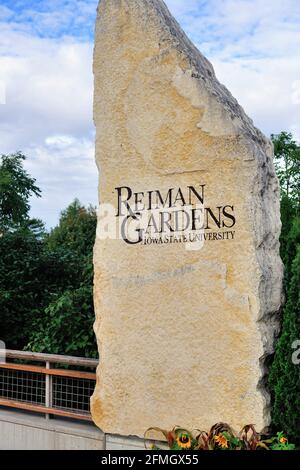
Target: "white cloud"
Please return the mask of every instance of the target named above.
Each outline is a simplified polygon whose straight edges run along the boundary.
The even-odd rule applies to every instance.
[[[76,138],[73,136],[62,135],[60,136],[53,136],[46,138],[46,142],[28,149],[28,153],[32,157],[26,161],[26,167],[29,172],[34,175],[39,175],[38,180],[39,185],[44,188],[43,197],[34,204],[34,216],[47,220],[48,225],[52,226],[56,223],[59,212],[69,204],[77,197],[85,204],[93,203],[95,206],[97,199],[97,174],[94,159],[94,143],[92,139],[80,138]]]
[[[195,2],[193,1],[167,0],[168,5],[174,13],[181,15],[181,21],[189,35],[196,43],[198,47],[213,63],[219,80],[226,85],[261,129],[267,134],[288,130],[294,132],[296,136],[300,137],[300,105],[295,97],[300,96],[299,90],[296,85],[300,81],[300,4],[298,0],[215,0]]]
[[[198,0],[184,0],[186,1],[178,0],[166,0],[165,2],[174,16],[176,17],[176,19],[180,18],[181,20],[185,17],[189,17],[192,13],[198,13],[199,15],[199,12],[203,3],[206,3]]]
[[[5,153],[21,150],[28,155],[27,168],[36,178],[43,191],[43,198],[33,202],[33,215],[41,217],[51,225],[55,224],[59,212],[76,196],[84,203],[97,203],[97,173],[94,162],[94,129],[92,121],[92,102],[93,86],[92,63],[94,19],[97,0],[59,0],[31,2],[24,0],[20,2],[11,2],[11,8],[0,6],[0,82],[5,83],[6,93],[6,105],[0,105],[0,152]],[[298,85],[300,78],[300,0],[165,0],[168,6],[191,38],[213,63],[219,78],[238,99],[257,125],[267,134],[291,129],[300,140],[300,100],[294,98],[300,96]]]
[[[296,59],[272,58],[268,58],[263,60],[250,60],[236,59],[231,61],[223,62],[220,60],[215,60],[215,69],[222,82],[227,86],[236,97],[258,127],[259,127],[268,135],[279,132],[282,130],[291,130],[297,127],[300,122],[300,105],[295,104],[293,100],[294,92],[293,85],[295,77],[299,76],[299,63]]]
[[[93,153],[94,137],[94,129],[92,121],[92,100],[93,88],[92,65],[92,44],[68,38],[59,39],[48,39],[38,38],[23,32],[10,31],[7,26],[5,40],[1,42],[0,69],[0,78],[6,85],[6,105],[0,107],[0,116],[1,122],[0,131],[1,153],[10,153],[20,149],[28,156],[27,167],[36,179],[43,192],[43,199],[33,200],[33,214],[43,218],[51,226],[56,223],[59,212],[76,196],[84,203],[97,203],[97,176]]]

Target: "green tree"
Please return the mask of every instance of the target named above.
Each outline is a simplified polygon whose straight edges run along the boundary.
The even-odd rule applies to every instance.
[[[45,244],[45,240],[29,229],[22,227],[21,229],[5,233],[0,239],[0,323],[1,339],[5,341],[8,348],[23,349],[28,342],[32,332],[33,324],[37,323],[43,319],[44,310],[50,302],[54,293],[63,292],[66,286],[72,286],[77,279],[77,265],[69,253],[50,251]]]
[[[0,161],[0,312],[1,338],[5,341],[8,347],[17,348],[24,346],[30,327],[30,321],[44,304],[47,291],[43,284],[48,268],[49,261],[45,256],[43,248],[43,241],[45,237],[45,226],[40,220],[30,218],[29,213],[30,207],[29,200],[32,195],[40,197],[40,190],[35,183],[35,179],[30,177],[23,166],[26,157],[20,153],[8,155],[2,155]]]
[[[21,153],[2,155],[0,163],[0,324],[1,337],[9,348],[20,349],[27,347],[39,351],[54,353],[96,356],[97,349],[92,326],[94,319],[92,287],[93,281],[92,253],[96,229],[96,209],[91,207],[85,208],[77,199],[62,213],[59,223],[50,233],[46,233],[44,225],[40,220],[30,218],[30,197],[34,195],[40,197],[40,191],[34,179],[24,169],[25,156]]]
[[[299,314],[300,248],[300,199],[299,195],[300,181],[300,148],[291,134],[282,131],[280,135],[272,136],[275,152],[275,164],[281,187],[281,208],[282,230],[280,241],[281,245],[281,256],[285,266],[285,288],[287,301],[283,313],[283,319],[281,335],[277,343],[274,359],[270,372],[269,381],[273,400],[272,419],[277,429],[286,431],[292,439],[300,439],[300,365],[293,364],[292,359],[293,350],[292,346],[294,341],[300,339]]]
[[[0,234],[2,234],[9,230],[15,229],[24,224],[25,221],[29,221],[29,211],[30,209],[29,198],[33,195],[40,197],[41,191],[35,184],[36,180],[29,175],[24,168],[23,164],[26,158],[22,153],[19,152],[14,154],[1,156],[0,165]]]
[[[93,249],[95,238],[97,218],[96,213],[96,208],[92,206],[85,208],[78,199],[75,199],[61,214],[58,226],[51,231],[48,240],[48,245],[50,249],[56,249],[57,247],[61,247],[72,250],[75,253],[80,257],[90,255]]]
[[[66,290],[60,294],[54,294],[49,304],[45,310],[43,319],[40,321],[33,322],[33,329],[27,349],[34,351],[42,351],[54,354],[64,354],[88,357],[97,357],[97,348],[93,328],[94,318],[93,299],[92,276],[84,280],[78,288]]]
[[[279,178],[281,189],[281,214],[282,228],[280,240],[280,253],[285,266],[285,286],[287,290],[291,272],[291,266],[296,254],[297,247],[300,241],[300,228],[299,224],[300,210],[299,200],[300,176],[300,148],[293,138],[292,134],[285,132],[281,132],[280,134],[271,136],[273,141],[274,146],[276,171]]]
[[[271,136],[274,145],[275,159],[275,164],[276,170],[280,183],[282,194],[294,201],[299,205],[300,197],[300,147],[294,139],[291,133],[281,132],[280,134]]]
[[[291,438],[300,440],[300,365],[293,362],[293,342],[300,340],[300,292],[299,288],[300,282],[300,247],[298,245],[297,254],[292,265],[291,280],[288,291],[288,299],[284,311],[282,333],[277,345],[275,356],[269,379],[270,384],[273,391],[274,398],[272,414],[273,422],[277,428],[285,431]]]
[[[285,240],[282,243],[282,253],[283,251],[282,257],[285,267],[285,284],[287,291],[288,289],[290,280],[291,280],[292,269],[292,265],[296,256],[298,248],[300,245],[300,216],[296,213],[291,220],[290,229],[286,236]]]
[[[71,270],[72,276],[65,280],[64,288],[53,293],[49,303],[43,312],[43,316],[34,320],[27,349],[35,351],[57,354],[65,354],[97,357],[97,350],[93,326],[94,319],[93,296],[93,272],[92,255],[97,223],[96,209],[92,207],[85,208],[76,199],[67,209],[62,212],[58,226],[53,229],[47,238],[47,248],[52,253],[57,253],[58,259],[69,254],[69,258],[65,266],[66,273]]]

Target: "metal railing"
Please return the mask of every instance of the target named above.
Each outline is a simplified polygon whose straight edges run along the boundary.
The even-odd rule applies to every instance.
[[[96,377],[95,370],[98,364],[98,360],[66,356],[18,351],[6,350],[6,362],[0,362],[0,406],[30,411],[45,414],[47,418],[54,416],[59,416],[83,420],[91,420],[90,407],[90,398],[94,390]]]

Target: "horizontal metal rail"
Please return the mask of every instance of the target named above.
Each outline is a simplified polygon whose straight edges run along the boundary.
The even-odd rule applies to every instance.
[[[38,405],[33,405],[25,403],[10,400],[0,399],[0,406],[12,408],[25,410],[33,412],[41,413],[45,413],[48,415],[52,415],[70,418],[87,421],[92,421],[92,418],[90,414],[81,413],[77,412],[65,411],[61,409],[52,408]]]
[[[45,414],[47,419],[53,416],[61,416],[74,419],[91,421],[90,406],[90,399],[95,385],[96,377],[95,370],[99,362],[94,359],[21,351],[5,350],[5,355],[7,362],[0,362],[0,406],[30,411]],[[59,365],[76,367],[76,370],[66,368],[59,368]],[[33,366],[35,362],[40,364]],[[78,369],[89,369],[87,370],[77,370]],[[44,363],[43,367],[40,363]]]
[[[48,375],[60,376],[78,378],[93,380],[96,380],[96,374],[87,372],[61,369],[49,369],[37,366],[32,366],[20,364],[8,363],[0,364],[0,369],[4,369],[24,371],[31,372]]]
[[[57,363],[58,364],[71,365],[76,366],[96,368],[98,364],[98,360],[86,358],[71,356],[59,355],[55,355],[42,353],[38,353],[25,351],[5,350],[5,355],[7,359],[18,359],[30,361],[35,362],[49,362],[53,364]]]

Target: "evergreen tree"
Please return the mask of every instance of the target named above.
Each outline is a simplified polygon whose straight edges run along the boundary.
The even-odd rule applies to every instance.
[[[269,379],[272,390],[274,399],[272,413],[273,422],[276,427],[289,435],[291,439],[296,439],[300,440],[300,364],[293,362],[293,355],[294,351],[293,346],[294,342],[300,340],[300,293],[299,289],[300,283],[300,247],[298,245],[297,254],[292,265],[291,279],[288,292],[288,299],[284,311],[282,333],[277,345],[275,356]]]
[[[294,139],[291,133],[281,132],[280,134],[271,136],[274,145],[275,159],[275,164],[276,170],[280,183],[282,194],[296,203],[299,208],[300,196],[300,147]]]
[[[283,132],[273,138],[275,153],[275,164],[281,187],[281,208],[282,230],[280,241],[281,245],[281,256],[285,266],[285,288],[287,301],[283,313],[282,331],[276,346],[274,359],[270,373],[269,380],[273,401],[272,415],[273,423],[278,429],[288,433],[291,439],[300,439],[300,366],[292,362],[293,351],[292,347],[295,341],[300,340],[300,313],[299,308],[300,262],[300,148],[290,133]]]

